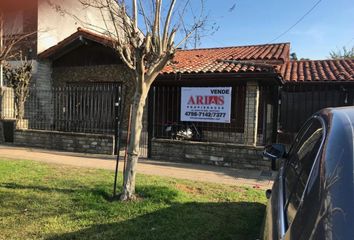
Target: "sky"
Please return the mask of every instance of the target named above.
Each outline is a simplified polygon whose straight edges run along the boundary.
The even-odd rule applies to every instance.
[[[295,52],[298,58],[323,59],[328,58],[330,50],[335,50],[344,46],[349,47],[354,46],[354,0],[323,0],[298,24],[287,33],[273,42],[270,42],[284,32],[295,23],[320,0],[206,0],[205,10],[208,15],[210,24],[214,22],[219,26],[219,30],[213,34],[209,34],[201,39],[201,43],[199,47],[203,48],[247,45],[272,43],[279,42],[291,42],[291,52]],[[199,1],[193,0],[195,4]]]

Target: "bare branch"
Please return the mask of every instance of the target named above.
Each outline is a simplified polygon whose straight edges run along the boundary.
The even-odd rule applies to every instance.
[[[160,25],[161,9],[161,4],[162,4],[161,0],[156,0],[155,7],[155,12],[153,29],[152,34],[153,32],[153,38],[156,39],[160,36]]]
[[[0,61],[2,61],[6,60],[9,56],[10,52],[12,51],[14,47],[22,41],[31,36],[36,34],[36,32],[33,32],[29,33],[21,35],[15,35],[5,36],[7,37],[3,40],[3,44],[0,50]],[[1,38],[4,38],[4,36],[1,36]]]
[[[176,46],[175,48],[179,48],[179,46],[183,44],[191,35],[195,32],[196,28],[192,30],[188,33],[186,35]]]
[[[139,0],[139,4],[143,18],[144,18],[144,21],[147,33],[149,32],[151,28],[151,24],[148,19],[146,14],[145,11],[144,7],[141,1],[142,0]]]
[[[138,14],[137,1],[135,0],[133,0],[133,21],[134,31],[137,32],[138,30]]]
[[[163,40],[163,50],[165,51],[167,49],[168,33],[170,25],[172,15],[173,11],[176,1],[177,0],[172,0],[169,8],[165,23],[164,28],[163,37],[162,42]]]

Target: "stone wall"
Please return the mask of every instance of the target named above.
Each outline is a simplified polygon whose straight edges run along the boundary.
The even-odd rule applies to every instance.
[[[188,162],[193,163],[199,163],[245,169],[249,169],[270,170],[271,166],[271,162],[262,158],[261,155],[264,147],[249,146],[227,143],[194,142],[188,141],[181,141],[162,139],[152,139],[152,158],[157,160],[166,161]]]
[[[29,122],[30,126],[34,124],[33,119],[41,119],[41,124],[48,126],[53,125],[54,115],[53,92],[52,93],[53,82],[51,77],[53,69],[52,68],[52,63],[49,61],[37,61],[34,65],[34,72],[33,76],[34,80],[31,92],[26,104],[26,108],[25,112],[27,117],[33,121]]]
[[[245,118],[245,123],[244,127],[245,131],[244,136],[244,142],[246,145],[250,145],[257,146],[258,119],[259,97],[259,87],[258,82],[252,81],[248,82],[247,83],[246,93]]]
[[[52,75],[54,86],[63,86],[67,83],[105,83],[112,82],[110,83],[119,82],[130,82],[129,79],[130,79],[129,74],[123,64],[117,64],[115,65],[104,65],[86,66],[64,67],[54,67]]]
[[[213,131],[207,131],[205,130],[201,133],[203,133],[203,141],[212,142],[223,142],[227,143],[244,144],[245,140],[245,136],[244,133],[232,132],[227,132],[227,137],[225,137],[226,133],[225,132]],[[257,146],[263,146],[263,134],[257,134]]]
[[[97,154],[108,154],[113,155],[114,151],[114,136],[112,135],[95,134],[77,133],[70,133],[50,131],[32,130],[16,130],[14,136],[14,144],[22,146],[31,147],[35,147],[67,151]]]

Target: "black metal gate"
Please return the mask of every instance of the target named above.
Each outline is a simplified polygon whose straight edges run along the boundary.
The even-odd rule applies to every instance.
[[[78,86],[69,86],[60,88],[56,88],[53,90],[54,110],[54,124],[55,130],[61,131],[76,132],[101,133],[115,133],[115,114],[116,116],[115,103],[117,102],[122,91],[120,85],[116,84],[110,84],[108,85]]]
[[[285,143],[291,142],[293,137],[297,133],[304,122],[313,114],[323,108],[332,107],[349,106],[354,104],[354,87],[344,83],[340,84],[323,83],[321,84],[288,84],[284,86],[281,92],[280,126],[281,134],[282,135],[279,140]]]

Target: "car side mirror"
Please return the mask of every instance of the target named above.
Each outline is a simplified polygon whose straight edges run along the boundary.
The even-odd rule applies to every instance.
[[[277,160],[281,158],[285,157],[286,153],[286,149],[285,145],[281,144],[273,144],[271,145],[266,146],[263,152],[263,157],[267,158],[267,159],[271,160],[271,166],[272,170],[277,170],[276,164],[277,166]]]

